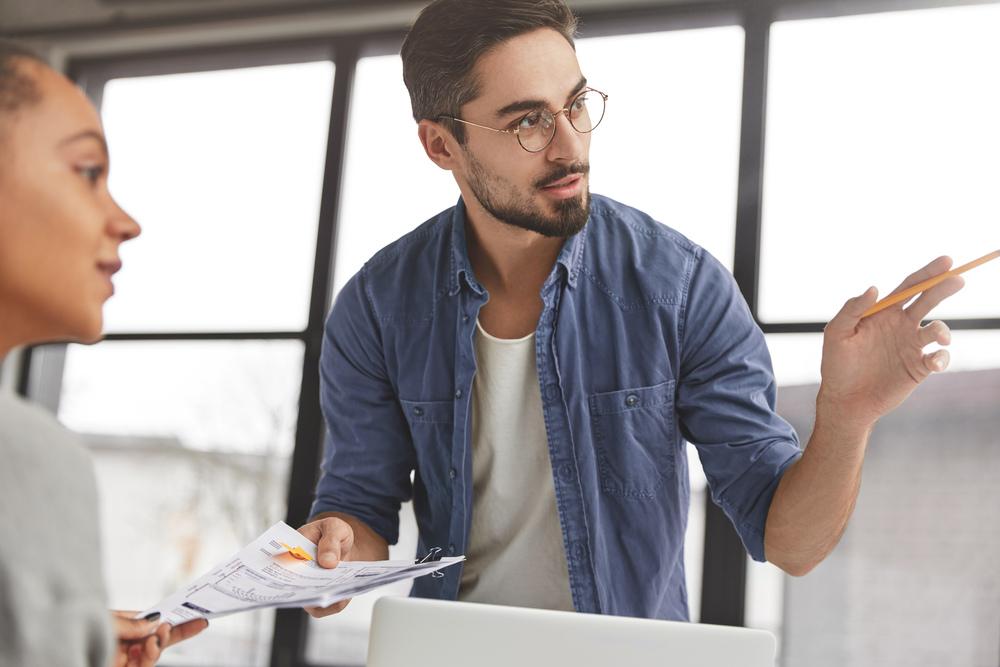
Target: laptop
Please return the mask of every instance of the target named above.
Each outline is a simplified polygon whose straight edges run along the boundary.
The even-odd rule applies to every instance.
[[[775,667],[776,640],[770,632],[741,628],[610,616],[413,598],[383,597],[375,602],[370,633],[367,667],[559,667],[567,664],[576,667]]]

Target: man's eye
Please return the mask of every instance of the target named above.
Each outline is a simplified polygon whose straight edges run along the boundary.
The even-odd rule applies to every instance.
[[[517,128],[522,131],[525,131],[537,129],[542,123],[542,116],[541,112],[532,112],[523,117],[519,122]]]
[[[585,110],[588,102],[588,95],[581,95],[574,100],[571,111],[575,113]]]

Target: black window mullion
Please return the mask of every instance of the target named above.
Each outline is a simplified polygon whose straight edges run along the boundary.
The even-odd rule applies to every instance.
[[[765,2],[748,7],[744,23],[746,33],[745,45],[743,94],[734,268],[734,276],[752,312],[756,312],[756,300],[760,243],[764,133],[767,75],[768,41],[771,17]],[[706,498],[705,533],[700,622],[740,626],[744,624],[746,568],[746,552],[731,523],[709,494]]]
[[[747,10],[744,26],[746,31],[745,42],[743,92],[736,220],[736,232],[733,274],[744,298],[757,320],[757,296],[761,239],[761,216],[763,193],[763,177],[768,48],[771,17],[767,7],[763,3]]]
[[[765,334],[814,333],[822,333],[826,325],[826,322],[763,322],[759,324]],[[944,321],[951,330],[975,330],[979,331],[1000,329],[1000,318],[989,318],[975,319],[971,318],[953,319],[944,318]]]
[[[244,332],[235,331],[231,332],[172,332],[168,333],[154,332],[128,333],[112,333],[104,336],[101,342],[108,341],[233,341],[256,340],[305,340],[307,333],[299,331],[250,331]]]
[[[319,219],[308,324],[305,334],[305,347],[296,436],[288,485],[286,522],[293,527],[303,524],[308,518],[322,453],[323,417],[320,408],[319,363],[326,315],[331,295],[331,279],[334,267],[336,235],[340,204],[351,93],[359,54],[360,41],[346,40],[335,47],[335,73]],[[300,667],[308,664],[305,655],[308,627],[308,616],[301,609],[281,609],[276,614],[270,663],[272,667]]]
[[[991,4],[995,3],[999,0],[746,0],[750,2],[771,2],[775,7],[773,19],[779,21],[790,20],[830,18],[889,12],[921,10]]]
[[[29,398],[30,385],[31,361],[34,347],[27,347],[22,350],[16,370],[17,371],[15,388],[15,392],[22,397]]]

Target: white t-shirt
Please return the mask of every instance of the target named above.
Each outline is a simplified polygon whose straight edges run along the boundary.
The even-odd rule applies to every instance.
[[[465,601],[573,611],[562,533],[556,506],[554,485],[537,374],[534,333],[520,339],[504,340],[489,335],[477,322],[475,345],[477,368],[472,397],[472,435],[473,501],[471,531],[458,599]]]

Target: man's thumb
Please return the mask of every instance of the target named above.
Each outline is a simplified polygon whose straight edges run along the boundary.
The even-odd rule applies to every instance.
[[[853,331],[862,318],[864,314],[877,300],[878,292],[876,287],[872,286],[859,296],[849,299],[830,323],[835,328],[841,330]]]

